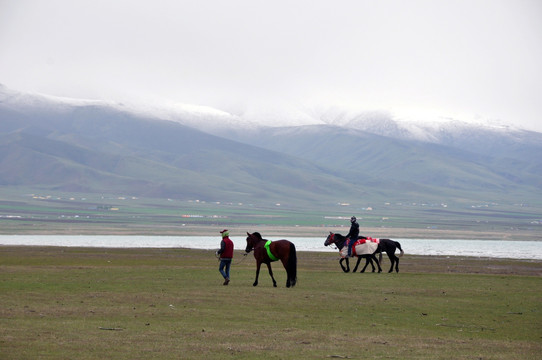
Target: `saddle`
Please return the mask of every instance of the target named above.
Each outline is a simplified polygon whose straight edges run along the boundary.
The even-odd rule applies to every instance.
[[[379,239],[369,237],[365,238],[361,238],[357,240],[354,244],[352,248],[352,256],[370,255],[374,253],[378,247]],[[348,257],[348,247],[346,244],[340,251],[341,257],[344,258]]]

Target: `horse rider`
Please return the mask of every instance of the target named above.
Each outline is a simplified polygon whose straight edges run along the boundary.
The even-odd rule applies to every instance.
[[[223,285],[228,285],[230,281],[230,269],[233,256],[234,245],[232,240],[229,237],[229,230],[225,229],[219,232],[222,234],[222,240],[220,244],[220,249],[215,253],[220,256],[220,260],[219,271],[225,279]]]
[[[359,225],[355,216],[352,216],[350,220],[351,222],[351,226],[349,232],[346,236],[346,237],[350,239],[348,245],[348,257],[352,257],[352,250],[353,244],[357,241],[359,234]]]

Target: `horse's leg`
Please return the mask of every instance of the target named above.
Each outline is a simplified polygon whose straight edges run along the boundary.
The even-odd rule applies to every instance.
[[[395,268],[396,272],[399,272],[398,266],[399,264],[399,256],[398,258],[395,254],[395,248],[393,252],[391,250],[388,254],[389,259],[390,257],[391,266],[389,271],[390,273],[393,272],[394,264],[395,262]]]
[[[356,272],[359,265],[362,257],[360,256],[356,256],[358,257],[355,267],[352,272],[354,273]],[[363,272],[365,270],[365,266],[362,271],[360,272]]]
[[[390,269],[390,272],[393,272],[393,260],[395,260],[395,267],[397,274],[399,271],[399,267],[398,269],[399,263],[399,257],[395,255],[395,250],[396,252],[397,247],[399,247],[401,251],[401,256],[402,254],[402,248],[401,250],[400,245],[398,246],[396,245],[400,243],[394,242],[393,243],[392,249],[389,250],[388,257],[389,257],[391,262],[392,262],[392,265]]]
[[[276,281],[275,280],[273,276],[272,268],[271,267],[271,263],[266,263],[267,267],[268,267],[269,273],[272,279],[273,283],[273,287],[277,287]]]
[[[256,274],[255,283],[254,281],[253,286],[257,286],[258,284],[258,279],[260,270],[261,262],[257,261],[257,265]]]
[[[375,253],[374,253],[370,255],[370,258],[376,263],[378,268],[378,272],[381,273],[382,271],[382,269],[378,260],[376,257]]]
[[[360,256],[358,261],[359,263],[359,259],[360,261],[362,257],[364,257],[366,261],[365,264],[365,265],[360,272],[363,273],[364,273],[368,265],[370,260],[368,260],[370,259],[364,256]]]
[[[345,267],[344,267],[343,263],[345,259],[346,258],[341,258],[339,261],[339,263],[343,271],[344,272],[346,273],[350,271],[350,269]],[[348,259],[346,259],[347,263],[348,265]]]
[[[372,272],[374,273],[375,271],[375,267],[373,262],[371,258],[367,258],[367,260],[370,264],[372,268]]]
[[[346,273],[350,272],[349,259],[348,257],[342,259],[345,260],[346,264],[346,268],[345,272],[348,272]]]
[[[387,252],[387,254],[390,260],[391,264],[390,268],[388,272],[391,273],[393,272],[394,265],[396,262],[397,261],[398,263],[398,260],[395,255],[394,252],[392,254],[391,250]]]
[[[288,268],[288,259],[286,258],[282,258],[281,261],[286,271],[287,275],[286,287],[289,288],[291,285],[290,278],[290,274]]]

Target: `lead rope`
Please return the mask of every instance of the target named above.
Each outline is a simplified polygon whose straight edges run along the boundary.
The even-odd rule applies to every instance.
[[[239,261],[237,261],[234,263],[232,258],[232,265],[237,265],[241,263],[245,260],[246,260],[248,254],[246,251],[243,255],[243,258]]]
[[[231,265],[237,265],[241,263],[245,260],[246,260],[247,256],[250,253],[246,252],[243,255],[243,259],[242,259],[239,261],[234,262],[233,259]],[[216,257],[219,262],[220,260],[220,255],[215,252],[215,257]]]

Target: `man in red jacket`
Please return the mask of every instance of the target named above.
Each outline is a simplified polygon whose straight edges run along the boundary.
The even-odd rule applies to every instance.
[[[228,285],[230,280],[230,269],[233,256],[233,250],[234,246],[233,241],[229,239],[229,230],[225,229],[219,233],[223,234],[222,235],[222,240],[220,244],[220,249],[215,253],[220,256],[220,260],[219,271],[225,279],[223,285]]]

